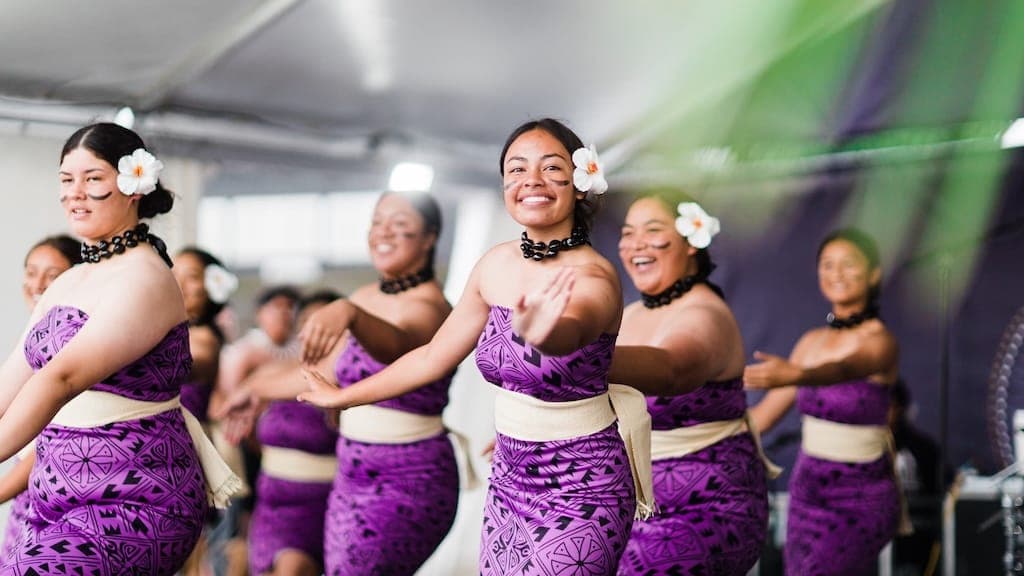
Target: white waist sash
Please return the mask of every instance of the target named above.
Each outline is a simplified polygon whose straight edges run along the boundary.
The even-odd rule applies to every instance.
[[[804,415],[802,421],[802,450],[807,454],[814,457],[835,462],[864,463],[877,460],[888,452],[890,432],[886,426],[854,425],[830,421]]]
[[[337,460],[334,455],[324,454],[315,454],[295,449],[264,445],[261,454],[261,472],[272,477],[290,481],[305,482],[328,483],[333,481],[337,471]]]
[[[363,405],[343,410],[339,419],[339,433],[349,439],[361,442],[387,444],[405,444],[435,437],[446,432],[441,415],[423,415],[372,405]]]
[[[163,402],[152,402],[135,400],[111,393],[91,390],[86,390],[64,405],[50,423],[72,428],[90,428],[149,417],[173,410],[181,410],[187,429],[194,445],[205,477],[208,501],[218,508],[225,508],[230,497],[241,488],[242,482],[223,461],[204,432],[200,423],[188,410],[182,408],[179,396]]]
[[[495,405],[495,426],[498,433],[525,441],[539,442],[563,440],[589,435],[602,430],[617,420],[619,432],[624,442],[628,456],[637,499],[636,517],[642,519],[650,517],[655,511],[654,493],[652,485],[650,435],[651,421],[643,394],[630,387],[610,383],[608,393],[580,400],[563,402],[547,402],[499,387]]]
[[[802,421],[802,449],[804,453],[814,457],[835,462],[862,463],[872,462],[887,454],[893,459],[892,467],[893,477],[900,500],[901,512],[898,531],[900,535],[908,535],[913,533],[913,527],[910,521],[907,504],[895,466],[895,444],[890,430],[887,426],[869,425],[854,425],[835,422],[804,415]]]
[[[465,436],[457,432],[446,428],[440,415],[424,415],[373,405],[362,405],[343,410],[339,417],[339,433],[346,438],[360,442],[380,444],[406,444],[432,438],[446,433],[453,445],[460,476],[460,484],[463,488],[470,489],[476,488],[479,484],[469,451],[469,443]]]
[[[740,419],[709,422],[667,430],[651,430],[652,460],[657,461],[666,459],[683,457],[713,445],[722,440],[740,434],[750,432],[760,459],[765,467],[768,478],[773,479],[779,476],[783,470],[767,457],[763,450],[759,434],[750,420],[748,412]]]

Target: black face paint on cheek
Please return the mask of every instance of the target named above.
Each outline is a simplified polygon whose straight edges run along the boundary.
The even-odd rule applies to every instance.
[[[517,183],[515,182],[511,182],[503,184],[503,190],[506,191],[513,187]]]
[[[666,241],[666,242],[659,244],[654,243],[650,243],[649,246],[654,249],[660,250],[664,250],[668,248],[670,246],[670,242]]]
[[[97,196],[96,195],[88,194],[87,192],[87,195],[90,199],[98,201],[102,201],[108,199],[113,193],[112,191],[108,191],[106,194]]]
[[[569,185],[571,181],[567,180],[552,180],[554,183],[560,186],[565,186]]]

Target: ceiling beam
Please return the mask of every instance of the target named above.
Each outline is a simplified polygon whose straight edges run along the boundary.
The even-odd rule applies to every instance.
[[[158,79],[139,97],[132,104],[141,111],[149,111],[163,104],[172,93],[206,72],[232,50],[299,3],[302,0],[267,0],[245,17],[240,19],[232,26],[209,35],[205,40],[194,45],[181,61]]]

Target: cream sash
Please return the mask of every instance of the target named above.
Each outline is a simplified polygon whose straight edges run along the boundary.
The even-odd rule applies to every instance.
[[[406,444],[436,437],[447,432],[450,441],[452,442],[460,475],[460,486],[466,489],[473,489],[480,485],[470,456],[468,439],[464,435],[445,428],[441,415],[424,415],[373,405],[361,405],[343,410],[339,418],[339,433],[346,438],[360,442],[380,444]]]
[[[242,482],[223,461],[210,441],[204,433],[201,424],[189,411],[181,407],[179,396],[163,402],[151,402],[135,400],[107,392],[88,390],[78,395],[62,407],[52,420],[52,424],[73,428],[92,428],[114,423],[135,420],[174,410],[181,410],[187,429],[194,445],[205,477],[208,501],[218,508],[225,508],[231,496],[242,487]]]
[[[853,425],[835,422],[804,415],[802,422],[802,449],[805,454],[821,459],[837,462],[864,463],[875,461],[887,453],[889,432],[888,428],[884,426]]]
[[[651,430],[652,461],[661,460],[686,456],[713,445],[722,440],[740,434],[750,432],[760,459],[764,465],[769,480],[776,478],[782,473],[782,468],[773,463],[764,452],[759,435],[747,412],[742,419],[709,422],[667,430]]]
[[[324,454],[314,454],[300,450],[264,445],[262,448],[261,471],[268,476],[285,480],[301,482],[328,483],[334,480],[337,470],[337,460],[334,455]]]
[[[913,533],[907,504],[895,466],[895,444],[890,430],[887,426],[855,425],[840,423],[803,415],[802,424],[802,449],[805,454],[821,459],[837,462],[860,463],[872,462],[887,454],[893,459],[893,478],[900,498],[901,514],[898,531],[900,535],[908,535]]]
[[[361,442],[383,444],[406,444],[434,437],[444,433],[445,429],[441,415],[423,415],[372,405],[364,405],[343,410],[339,420],[339,433],[349,439]]]
[[[588,435],[598,432],[618,420],[618,429],[626,447],[637,499],[636,518],[645,520],[656,512],[651,472],[650,417],[643,394],[630,387],[610,383],[608,393],[580,400],[563,402],[546,402],[528,395],[499,388],[495,405],[495,425],[497,432],[520,440],[536,442],[564,440]]]

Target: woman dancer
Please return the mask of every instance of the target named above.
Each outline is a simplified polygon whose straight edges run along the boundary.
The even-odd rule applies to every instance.
[[[197,247],[189,246],[180,250],[174,258],[173,272],[183,296],[188,323],[189,344],[192,360],[192,367],[187,381],[181,388],[181,405],[188,410],[208,429],[208,409],[213,388],[216,383],[220,354],[226,338],[215,320],[237,287],[237,278],[225,269],[219,259],[208,252]],[[203,537],[186,563],[184,571],[187,575],[200,574],[207,559],[207,537]]]
[[[23,299],[30,312],[34,309],[39,299],[56,277],[75,265],[81,263],[80,243],[66,235],[57,235],[45,238],[32,246],[25,258],[22,288]],[[27,457],[18,461],[13,468],[0,482],[0,504],[13,498],[2,547],[0,551],[0,561],[4,560],[20,539],[23,523],[27,517],[29,502],[29,498],[26,492],[31,469],[35,460],[34,453],[30,452]]]
[[[741,379],[745,354],[740,330],[720,290],[707,279],[714,267],[707,249],[719,226],[717,220],[707,215],[697,203],[679,203],[678,211],[658,197],[642,197],[631,205],[621,232],[618,256],[643,299],[626,307],[610,374],[612,382],[630,385],[648,393],[647,406],[652,418],[652,444],[654,491],[660,512],[649,520],[635,525],[618,573],[622,575],[699,574],[724,576],[746,574],[758,559],[767,527],[767,486],[758,443],[745,422],[746,401]]]
[[[262,446],[261,468],[256,487],[254,508],[249,527],[249,567],[253,573],[280,576],[316,576],[323,573],[324,525],[328,496],[337,467],[334,451],[338,435],[321,410],[295,401],[295,396],[307,387],[297,360],[279,360],[259,368],[242,383],[246,402],[258,405],[269,403],[256,425],[256,438]],[[297,325],[300,329],[310,314],[341,297],[337,292],[324,290],[299,299]],[[336,354],[327,356],[326,361],[335,361]]]
[[[216,382],[220,353],[226,339],[215,320],[238,285],[237,278],[225,269],[221,261],[205,250],[191,246],[181,249],[174,259],[173,272],[183,295],[189,326],[189,343],[193,362],[189,381],[181,387],[181,404],[204,424],[208,419],[208,409],[213,388]]]
[[[597,158],[566,125],[548,118],[522,125],[509,136],[499,160],[506,210],[525,230],[521,241],[505,242],[491,249],[475,266],[459,303],[431,341],[396,360],[387,368],[339,391],[311,376],[311,390],[299,398],[322,406],[346,409],[409,393],[451,372],[475,347],[477,364],[485,378],[500,386],[496,414],[497,439],[482,534],[480,566],[481,574],[552,574],[576,565],[595,575],[614,575],[628,538],[637,506],[627,446],[616,428],[616,413],[609,404],[607,374],[622,312],[620,287],[614,268],[588,244],[591,203],[585,199],[587,190],[603,193],[605,186]],[[649,424],[641,395],[635,394],[632,407],[642,421],[622,423],[630,442]],[[645,511],[650,511],[649,491],[641,491]],[[621,420],[629,402],[615,404]],[[650,452],[644,443],[636,453]]]
[[[871,237],[855,229],[843,229],[828,235],[818,249],[819,288],[833,308],[826,318],[828,326],[810,330],[801,337],[788,360],[759,351],[754,355],[761,362],[747,366],[743,376],[747,388],[774,389],[768,395],[781,394],[782,402],[770,397],[768,406],[778,413],[787,406],[785,388],[798,386],[797,403],[803,415],[802,445],[790,480],[790,499],[784,560],[786,573],[795,576],[870,574],[882,548],[895,536],[900,518],[900,499],[893,473],[887,417],[889,401],[888,385],[897,380],[898,345],[877,314],[881,274],[877,248]],[[777,420],[777,414],[762,415],[765,421]]]
[[[328,505],[324,555],[328,576],[374,574],[411,575],[427,560],[447,534],[454,522],[459,492],[459,479],[454,449],[441,420],[454,367],[432,376],[427,386],[386,401],[347,411],[341,419],[337,447],[338,468]],[[336,363],[334,379],[323,379],[330,389],[344,388],[384,369],[394,359],[429,340],[452,310],[434,277],[434,253],[442,222],[439,206],[429,194],[383,194],[375,208],[368,238],[371,260],[382,279],[357,290],[350,299],[342,299],[313,314],[299,335],[307,361],[317,360],[334,347],[342,331],[350,334]]]
[[[148,152],[137,133],[105,122],[84,127],[71,136],[60,153],[60,199],[72,231],[83,240],[83,264],[58,277],[42,297],[21,341],[0,370],[0,460],[6,459],[37,436],[36,461],[30,481],[31,510],[19,545],[0,568],[5,574],[78,573],[109,575],[129,573],[174,574],[181,566],[198,539],[207,508],[207,481],[218,503],[235,487],[236,477],[204,475],[194,442],[206,441],[197,422],[186,425],[187,413],[179,408],[178,394],[190,364],[184,306],[163,243],[138,221],[169,211],[174,199],[157,179],[162,164]]]

